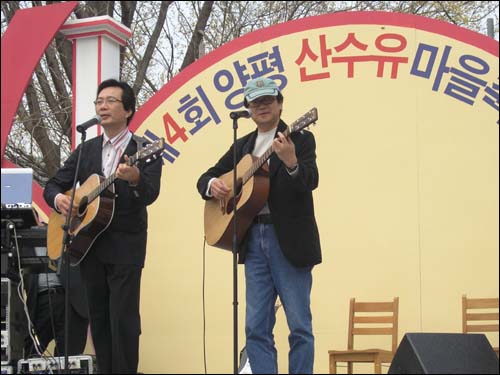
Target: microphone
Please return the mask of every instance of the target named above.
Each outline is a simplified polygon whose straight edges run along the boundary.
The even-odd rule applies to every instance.
[[[230,117],[231,119],[246,118],[250,118],[252,114],[250,109],[245,109],[238,111],[230,112]]]
[[[81,133],[85,132],[87,129],[101,122],[101,116],[97,115],[91,119],[81,124],[76,127],[76,130]]]

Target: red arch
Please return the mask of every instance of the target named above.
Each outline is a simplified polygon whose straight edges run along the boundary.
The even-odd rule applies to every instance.
[[[79,2],[73,1],[69,2],[20,10],[16,12],[7,30],[2,37],[1,42],[2,55],[1,62],[1,166],[11,168],[17,167],[4,159],[5,148],[15,114],[23,94],[36,66],[51,40]],[[42,189],[37,183],[33,181],[33,201],[47,214],[51,211],[42,198]]]

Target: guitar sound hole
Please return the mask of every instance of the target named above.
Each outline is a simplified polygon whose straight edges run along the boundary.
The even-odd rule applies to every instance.
[[[226,207],[226,214],[229,214],[234,211],[235,206],[234,202],[234,198],[231,193],[231,197],[228,201]],[[242,186],[242,182],[240,178],[237,182],[236,197],[236,202],[240,202],[239,201],[241,198]]]
[[[88,205],[88,199],[86,195],[85,198],[84,196],[80,202],[78,209],[78,216],[83,216],[86,212]]]

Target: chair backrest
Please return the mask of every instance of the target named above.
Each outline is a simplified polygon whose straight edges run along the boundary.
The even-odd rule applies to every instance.
[[[462,333],[469,333],[499,332],[499,298],[468,298],[465,294],[462,297]]]
[[[349,327],[348,338],[348,350],[352,350],[354,345],[354,336],[359,335],[388,335],[392,336],[392,351],[395,352],[398,344],[398,312],[399,298],[396,296],[392,302],[356,302],[355,298],[350,299]]]

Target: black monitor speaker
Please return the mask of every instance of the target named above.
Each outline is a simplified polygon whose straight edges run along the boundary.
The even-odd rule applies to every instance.
[[[388,372],[390,374],[499,374],[499,360],[490,343],[484,334],[463,334],[441,333],[407,333],[403,338],[396,352]]]

